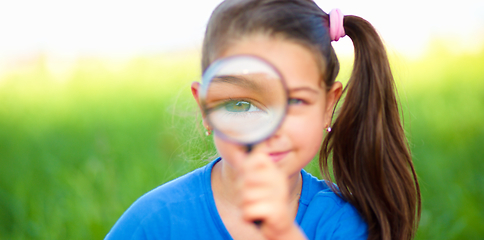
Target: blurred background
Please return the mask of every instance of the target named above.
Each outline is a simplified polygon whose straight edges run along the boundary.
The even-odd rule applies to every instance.
[[[196,107],[189,90],[190,83],[200,79],[200,48],[205,26],[212,11],[221,0],[187,1],[40,0],[0,1],[0,239],[102,239],[120,216],[138,197],[159,185],[205,164],[215,153],[210,138],[204,136]],[[361,16],[373,23],[386,43],[398,86],[405,126],[422,191],[423,207],[417,239],[484,239],[484,61],[484,2],[471,0],[451,1],[423,0],[392,1],[374,0],[361,1],[355,0],[319,1],[318,5],[327,12],[338,6],[344,13]],[[339,81],[346,82],[350,74],[352,62],[352,43],[347,37],[333,44],[342,63]],[[306,169],[319,177],[317,160]]]

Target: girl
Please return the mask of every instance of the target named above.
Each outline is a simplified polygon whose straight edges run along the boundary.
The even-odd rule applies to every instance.
[[[226,0],[215,9],[207,26],[202,50],[202,67],[205,71],[213,61],[221,58],[239,55],[252,55],[265,59],[279,69],[285,78],[289,92],[289,108],[283,123],[270,138],[257,145],[251,154],[247,154],[245,147],[226,141],[215,134],[214,141],[220,157],[204,167],[154,189],[136,201],[117,222],[105,239],[410,239],[414,236],[420,213],[420,192],[399,115],[393,79],[383,44],[374,28],[364,19],[354,16],[343,16],[338,9],[326,15],[312,0]],[[339,70],[339,64],[331,43],[346,35],[352,39],[356,51],[353,73],[345,89],[335,79]],[[327,179],[322,182],[302,170],[318,152],[321,169]],[[335,106],[343,92],[347,94],[336,119],[332,119]],[[195,100],[199,103],[200,83],[194,82],[191,88]],[[212,131],[205,118],[203,123],[209,135]],[[331,164],[336,184],[331,181],[329,170]],[[261,226],[252,223],[256,220],[262,220]]]

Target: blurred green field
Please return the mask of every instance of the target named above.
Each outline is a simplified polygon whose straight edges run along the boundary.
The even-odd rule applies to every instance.
[[[172,54],[162,56],[140,57],[114,67],[101,59],[81,59],[72,72],[57,74],[42,58],[34,64],[7,73],[0,78],[0,239],[102,239],[126,208],[142,194],[163,183],[205,164],[215,154],[210,138],[203,136],[199,117],[189,91],[190,82],[199,79],[199,61],[196,54]],[[435,49],[416,61],[395,57],[392,62],[399,88],[406,128],[422,190],[423,208],[417,239],[484,239],[484,73],[484,53],[455,55],[442,49]],[[317,175],[317,165],[314,161],[307,169]]]

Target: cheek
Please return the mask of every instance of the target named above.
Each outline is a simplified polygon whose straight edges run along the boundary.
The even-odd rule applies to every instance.
[[[299,131],[295,134],[299,134],[298,139],[302,139],[301,144],[302,145],[312,154],[316,154],[316,153],[321,145],[323,138],[323,134],[324,130],[322,126],[322,123],[316,123],[316,125],[314,121],[305,121],[302,126],[309,126],[307,127],[301,128],[301,131]]]
[[[324,131],[324,115],[323,111],[319,111],[315,110],[308,114],[301,116],[294,117],[293,121],[294,127],[292,131],[293,139],[298,139],[298,144],[299,148],[304,149],[304,154],[311,159],[316,155],[320,148],[323,139]]]

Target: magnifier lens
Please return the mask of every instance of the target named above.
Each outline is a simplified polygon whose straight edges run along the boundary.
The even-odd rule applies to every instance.
[[[285,114],[287,106],[287,94],[283,78],[273,66],[261,59],[250,56],[238,56],[220,60],[211,65],[204,76],[202,87],[202,104],[208,121],[215,133],[224,137],[242,144],[253,144],[263,140],[268,137],[277,129]]]

